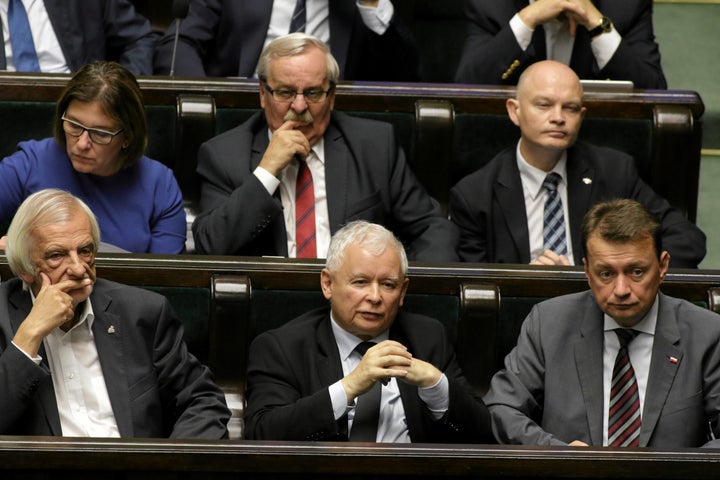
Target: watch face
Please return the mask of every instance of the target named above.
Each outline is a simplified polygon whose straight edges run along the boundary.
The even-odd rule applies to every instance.
[[[600,26],[603,32],[609,32],[612,28],[612,22],[606,17],[604,15],[601,19]]]

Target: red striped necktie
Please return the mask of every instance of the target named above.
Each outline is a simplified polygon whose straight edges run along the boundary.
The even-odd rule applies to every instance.
[[[639,446],[639,441],[641,421],[641,415],[637,380],[629,356],[627,346],[639,332],[629,329],[614,329],[620,343],[620,348],[617,355],[613,371],[608,419],[608,446],[633,447]]]
[[[296,258],[317,258],[315,218],[315,205],[314,188],[312,175],[305,161],[300,160],[296,184],[295,210],[296,214]]]

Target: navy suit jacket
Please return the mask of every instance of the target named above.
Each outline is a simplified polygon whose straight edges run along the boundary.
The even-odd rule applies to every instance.
[[[603,349],[604,343],[603,314],[590,291],[580,293],[563,296],[537,304],[524,322],[517,344],[505,359],[505,368],[496,374],[484,399],[491,413],[497,439],[502,443],[536,445],[564,445],[574,440],[581,440],[592,446],[603,446]],[[718,418],[720,408],[720,316],[686,301],[666,296],[660,293],[658,313],[644,402],[639,446],[670,449],[705,446],[718,447],[709,432],[719,438]]]
[[[175,74],[183,76],[240,77],[253,77],[268,31],[273,5],[272,0],[191,0],[188,16],[181,22],[175,69]],[[330,37],[329,46],[340,67],[340,79],[353,80],[413,81],[419,80],[419,56],[413,35],[409,28],[395,14],[387,31],[380,36],[366,28],[358,11],[355,0],[330,0],[329,5]],[[155,60],[155,73],[167,75],[170,71],[176,26],[174,21],[158,44]]]
[[[227,436],[226,425],[230,417],[222,390],[214,383],[211,372],[189,353],[182,339],[182,326],[165,297],[146,290],[127,286],[97,278],[90,298],[95,317],[92,329],[105,382],[121,437],[221,439]],[[27,435],[58,436],[62,434],[53,383],[43,347],[39,353],[44,359],[39,366],[11,343],[15,333],[32,308],[31,295],[22,289],[22,282],[16,278],[3,282],[0,288],[0,417],[0,435]]]
[[[406,246],[409,259],[424,261],[457,261],[458,230],[443,214],[437,202],[427,194],[407,165],[402,149],[396,144],[392,124],[354,117],[338,112],[332,112],[331,121],[324,135],[327,202],[331,235],[351,220],[365,220],[383,225],[395,233]],[[197,171],[202,181],[200,207],[202,212],[192,224],[197,253],[220,255],[287,256],[287,238],[279,191],[272,197],[253,173],[269,144],[268,129],[264,114],[261,110],[243,124],[212,139],[200,146]]]
[[[576,264],[580,264],[584,249],[581,240],[582,218],[589,208],[599,202],[616,198],[629,198],[639,201],[662,221],[661,231],[663,248],[670,252],[670,267],[696,268],[706,254],[706,238],[702,231],[688,220],[640,179],[632,157],[622,152],[578,141],[567,152],[567,191],[571,240]],[[501,151],[486,166],[467,176],[452,188],[449,201],[450,216],[460,229],[460,258],[468,262],[511,263],[530,263],[530,243],[523,189],[516,159],[516,146]]]
[[[151,75],[153,71],[152,64],[155,45],[158,35],[152,31],[149,21],[136,12],[131,1],[127,0],[44,0],[48,15],[70,70],[74,72],[89,63],[99,60],[107,60],[116,61],[136,75]],[[6,61],[4,49],[0,48],[0,69],[6,69]]]
[[[328,387],[343,377],[341,362],[335,338],[332,332],[329,308],[324,307],[309,312],[278,328],[259,335],[252,343],[249,352],[246,427],[247,438],[252,439],[345,441],[348,435],[347,416],[335,421]],[[432,318],[400,311],[390,329],[389,338],[404,344],[414,356],[432,364],[444,373],[449,381],[449,408],[444,417],[435,421],[418,395],[417,387],[402,381],[398,382],[410,436],[412,442],[473,443],[493,443],[487,410],[483,403],[473,395],[456,361],[455,355],[442,324]]]
[[[521,49],[508,23],[514,15],[530,3],[526,0],[468,0],[466,10],[470,25],[456,76],[456,82],[488,84],[516,84],[520,75],[530,64],[547,58],[544,27],[535,28],[531,42],[526,51]],[[586,28],[578,27],[571,58],[570,66],[581,79],[632,80],[636,88],[666,89],[667,85],[661,66],[659,49],[654,37],[652,18],[652,0],[594,0],[595,4],[600,12],[611,19],[622,40],[613,57],[601,71],[598,66],[590,46],[591,39]]]

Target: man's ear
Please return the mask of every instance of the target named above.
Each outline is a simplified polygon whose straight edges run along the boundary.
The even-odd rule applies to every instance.
[[[518,111],[520,106],[518,100],[513,98],[506,99],[506,107],[508,115],[513,123],[517,126],[520,126],[518,118]]]
[[[320,278],[321,288],[324,296],[327,300],[331,300],[332,296],[332,279],[330,271],[325,267],[321,272],[321,280]]]

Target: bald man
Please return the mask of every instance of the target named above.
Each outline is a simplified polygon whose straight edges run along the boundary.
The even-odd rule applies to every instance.
[[[576,140],[586,109],[583,105],[583,91],[579,79],[572,69],[559,62],[547,60],[530,65],[520,77],[515,97],[507,100],[506,105],[509,117],[520,129],[521,137],[516,146],[505,149],[482,168],[464,178],[451,190],[449,207],[452,219],[461,230],[460,256],[463,261],[497,263],[532,263],[550,265],[573,265],[579,263],[584,254],[580,236],[580,225],[584,214],[596,203],[613,198],[631,198],[641,203],[660,220],[662,245],[670,254],[670,267],[697,268],[706,251],[705,234],[640,179],[632,157],[622,152]]]

